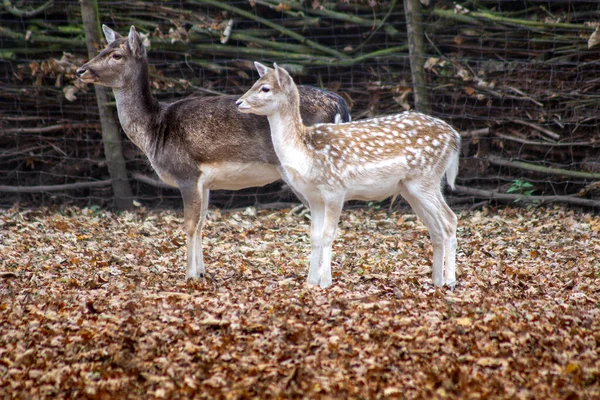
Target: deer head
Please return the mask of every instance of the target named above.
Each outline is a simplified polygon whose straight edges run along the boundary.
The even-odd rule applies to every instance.
[[[88,83],[92,83],[113,88],[120,88],[132,81],[132,77],[147,69],[147,60],[146,51],[141,39],[134,26],[131,26],[130,31],[127,37],[122,36],[105,25],[102,26],[108,46],[95,57],[77,70],[77,75],[81,81]]]
[[[257,62],[254,62],[260,77],[260,78],[247,93],[242,96],[236,103],[238,110],[244,113],[251,113],[259,115],[267,116],[271,114],[276,110],[280,108],[280,105],[293,99],[298,103],[299,96],[297,88],[288,72],[274,63],[274,68],[272,69]]]

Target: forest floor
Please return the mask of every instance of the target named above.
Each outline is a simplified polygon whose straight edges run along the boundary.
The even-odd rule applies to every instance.
[[[309,215],[291,215],[289,210],[275,211],[249,209],[226,213],[214,210],[204,232],[204,253],[209,277],[198,281],[185,280],[185,242],[182,212],[140,210],[120,213],[80,208],[0,210],[0,398],[329,398],[600,399],[600,216],[559,207],[521,208],[509,207],[460,212],[457,261],[460,274],[455,291],[431,287],[431,244],[426,230],[414,216],[374,209],[344,210],[334,250],[334,285],[326,290],[306,285]]]

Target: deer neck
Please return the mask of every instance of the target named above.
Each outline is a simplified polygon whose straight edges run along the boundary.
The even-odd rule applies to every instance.
[[[135,144],[147,153],[155,138],[158,133],[158,129],[160,118],[160,104],[152,94],[149,81],[147,65],[144,64],[135,78],[130,81],[127,85],[120,88],[113,88],[116,102],[119,120],[124,131],[130,139]]]
[[[291,162],[290,158],[297,156],[299,152],[303,154],[307,151],[304,138],[306,127],[303,123],[300,112],[299,101],[299,95],[296,91],[295,96],[291,96],[290,102],[283,107],[279,108],[277,112],[268,116],[274,148],[278,157],[283,164]]]

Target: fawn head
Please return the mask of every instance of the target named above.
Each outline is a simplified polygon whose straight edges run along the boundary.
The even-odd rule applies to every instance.
[[[295,92],[298,93],[296,86],[288,72],[274,63],[274,68],[267,67],[255,61],[255,65],[259,74],[260,78],[236,103],[238,110],[244,113],[251,113],[259,115],[267,116],[272,114],[286,98]]]
[[[141,39],[134,26],[131,26],[130,31],[127,37],[122,36],[105,25],[101,25],[108,44],[109,45],[95,57],[77,70],[77,75],[82,82],[88,83],[92,83],[113,88],[119,88],[124,86],[138,71],[136,65],[146,65],[146,51]]]

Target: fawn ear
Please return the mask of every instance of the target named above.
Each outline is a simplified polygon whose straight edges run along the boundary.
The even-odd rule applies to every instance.
[[[107,26],[103,24],[102,29],[108,44],[110,44],[116,40],[122,36]]]
[[[270,71],[272,70],[272,69],[260,63],[255,61],[254,64],[260,77],[264,76],[266,74]]]
[[[132,25],[128,36],[128,40],[129,46],[133,54],[137,58],[141,58],[145,56],[146,52],[145,48],[138,33],[133,25]]]
[[[293,84],[293,80],[289,74],[286,70],[280,67],[278,67],[276,63],[273,63],[274,67],[276,80],[278,84],[281,88],[286,88]]]

